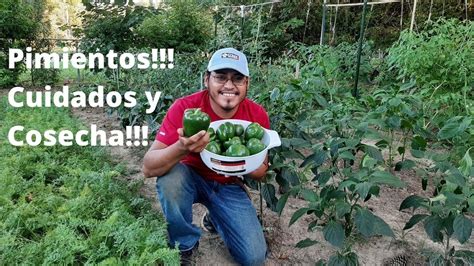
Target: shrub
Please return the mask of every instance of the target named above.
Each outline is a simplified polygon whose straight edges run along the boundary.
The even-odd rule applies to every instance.
[[[392,69],[396,71],[399,80],[408,79],[414,79],[420,88],[436,88],[440,92],[459,92],[466,86],[472,87],[474,84],[474,43],[474,22],[470,21],[461,22],[461,21],[454,19],[449,20],[441,19],[436,22],[428,23],[424,26],[423,30],[418,33],[411,33],[406,30],[402,33],[398,41],[389,49],[388,62]]]
[[[137,31],[140,36],[144,38],[147,45],[153,47],[162,48],[173,48],[179,52],[191,52],[205,48],[210,37],[210,33],[213,26],[210,16],[206,10],[191,2],[175,1],[167,11],[150,17],[144,20]]]

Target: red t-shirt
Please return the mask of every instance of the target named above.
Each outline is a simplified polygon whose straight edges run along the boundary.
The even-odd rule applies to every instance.
[[[175,143],[179,138],[177,131],[177,129],[183,127],[182,123],[183,119],[184,111],[189,108],[199,108],[210,116],[211,121],[223,120],[211,109],[209,94],[207,90],[194,93],[194,94],[177,99],[172,105],[168,111],[156,135],[156,140],[161,142],[169,146]],[[237,112],[231,119],[239,119],[258,123],[263,127],[269,129],[270,127],[270,123],[268,115],[265,109],[258,104],[246,98],[239,104]],[[190,153],[180,161],[192,168],[201,176],[209,180],[214,180],[220,183],[227,183],[234,180],[224,176],[213,171],[206,166],[201,159],[199,153]]]

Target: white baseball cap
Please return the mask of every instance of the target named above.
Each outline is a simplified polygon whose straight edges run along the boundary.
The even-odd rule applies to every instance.
[[[212,56],[209,62],[207,70],[209,71],[213,71],[221,69],[231,69],[235,70],[248,77],[249,73],[248,64],[246,56],[241,52],[233,48],[224,48],[215,52]]]

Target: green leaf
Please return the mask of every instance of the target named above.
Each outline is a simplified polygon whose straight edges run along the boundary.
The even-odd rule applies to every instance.
[[[444,260],[442,255],[438,253],[431,253],[428,258],[429,264],[431,266],[443,266],[445,265]]]
[[[437,216],[430,216],[424,220],[424,227],[425,231],[432,241],[437,242],[442,242],[443,240],[443,236],[442,231],[443,227],[441,218]]]
[[[410,169],[416,166],[414,161],[408,159],[401,162],[397,162],[395,166],[395,171],[398,171]]]
[[[403,229],[403,230],[407,230],[410,229],[418,223],[423,220],[427,217],[429,216],[425,214],[414,214],[410,219],[405,225]]]
[[[453,228],[454,220],[456,215],[451,213],[448,216],[442,219],[443,223],[444,233],[446,233],[447,237],[451,238],[454,232]]]
[[[372,158],[370,155],[366,154],[364,154],[362,159],[361,162],[361,168],[366,168],[371,169],[375,167],[378,163],[378,161],[377,160]]]
[[[463,121],[460,124],[459,128],[459,132],[463,132],[464,131],[471,125],[472,119],[471,117],[464,117]]]
[[[298,148],[307,147],[309,145],[308,141],[302,138],[293,138],[289,139],[289,141],[290,145],[294,148]]]
[[[332,244],[333,245],[340,248],[343,246],[345,238],[344,229],[342,225],[339,222],[335,221],[330,221],[323,229],[323,233],[325,240]]]
[[[328,105],[328,103],[324,97],[319,94],[316,94],[314,95],[316,100],[321,107],[326,108]]]
[[[462,174],[458,169],[453,167],[449,170],[449,174],[446,177],[446,181],[457,185],[462,187],[464,186],[466,182],[465,178]]]
[[[289,225],[290,226],[294,223],[300,218],[302,217],[302,215],[306,214],[309,209],[310,208],[300,208],[302,209],[298,209],[292,216],[290,220]]]
[[[425,205],[423,204],[427,202],[427,200],[419,196],[415,195],[411,195],[403,200],[400,206],[399,210],[401,211],[401,210],[413,207],[414,209],[414,210]]]
[[[340,155],[339,153],[339,158],[341,159],[350,160],[354,160],[356,159],[354,155],[350,152],[349,151],[346,151],[342,152]]]
[[[389,142],[387,140],[383,139],[381,140],[376,143],[375,142],[376,147],[380,148],[384,149],[382,148],[387,148],[389,146]]]
[[[359,265],[357,253],[351,252],[345,255],[345,256],[339,253],[330,257],[328,262],[328,266],[357,266]]]
[[[282,171],[281,176],[286,180],[293,186],[295,186],[299,184],[299,177],[297,173],[292,169],[287,168],[283,168]]]
[[[347,202],[341,201],[337,201],[335,205],[336,213],[336,218],[340,219],[341,218],[346,214],[350,212],[351,207]]]
[[[388,103],[389,103],[390,106],[395,107],[400,106],[398,105],[402,104],[402,100],[400,98],[396,97],[395,97],[391,99],[390,99]]]
[[[425,154],[425,152],[420,150],[411,149],[410,151],[412,156],[415,158],[423,158]]]
[[[304,248],[309,247],[313,245],[318,243],[318,241],[310,239],[311,238],[307,238],[305,239],[300,241],[296,244],[296,248]]]
[[[411,144],[411,148],[415,150],[421,151],[425,151],[426,150],[427,142],[424,138],[418,135],[414,135],[416,136],[413,136]]]
[[[316,266],[326,266],[325,260],[323,259],[321,259],[317,261],[315,265]]]
[[[278,200],[275,195],[276,193],[275,188],[272,184],[266,183],[261,187],[261,191],[262,195],[266,202],[268,207],[273,211],[276,211],[276,205],[278,201]]]
[[[364,183],[360,183],[356,184],[355,189],[355,191],[359,194],[361,199],[365,199],[367,196],[372,185],[372,183],[368,182],[362,182]]]
[[[386,121],[387,124],[390,128],[395,129],[399,129],[401,125],[401,120],[399,116],[390,116]]]
[[[468,205],[469,205],[468,212],[474,213],[474,195],[473,195],[467,199]]]
[[[453,226],[454,232],[454,236],[458,239],[461,244],[464,244],[470,238],[472,231],[472,227],[473,227],[471,219],[466,218],[464,215],[458,214],[454,220]]]
[[[326,152],[322,150],[318,150],[306,158],[300,166],[300,167],[304,167],[312,162],[313,166],[319,166],[323,164],[327,157]]]
[[[288,199],[290,193],[288,192],[284,194],[278,199],[278,201],[276,205],[276,211],[280,217]]]
[[[456,250],[454,254],[454,257],[461,258],[464,260],[466,264],[470,265],[474,265],[474,251],[468,250]]]
[[[274,88],[271,92],[270,96],[270,100],[273,101],[274,101],[278,98],[280,94],[280,90],[278,88]]]
[[[324,186],[329,180],[331,177],[331,172],[329,171],[323,171],[325,172],[321,172],[316,175],[316,178],[320,186]]]
[[[369,156],[378,161],[382,162],[384,161],[383,156],[381,152],[378,148],[369,145],[365,145],[365,144],[362,146],[364,150]]]
[[[411,81],[405,83],[400,86],[400,91],[404,91],[408,90],[412,88],[416,85],[416,82],[412,80],[409,80]]]
[[[381,218],[375,215],[374,214],[375,220],[375,230],[374,228],[375,234],[377,234],[392,237],[394,238],[395,236],[394,232],[392,230],[388,224]]]
[[[355,214],[355,219],[354,219],[356,227],[361,234],[366,237],[369,237],[373,235],[374,222],[373,215],[371,212],[366,209],[358,209]]]
[[[339,190],[343,190],[343,189],[347,188],[352,191],[352,187],[356,185],[357,183],[355,181],[348,179],[347,179],[343,181],[339,184],[338,188]]]
[[[373,173],[372,174],[369,178],[370,181],[376,184],[382,184],[389,185],[391,186],[400,188],[405,187],[405,183],[402,181],[397,177],[388,172],[384,171],[377,171]]]
[[[401,146],[397,148],[397,150],[400,155],[404,154],[406,150],[405,147]]]
[[[438,139],[442,140],[451,138],[457,135],[459,131],[460,127],[460,123],[454,121],[446,124],[441,128],[437,135]]]
[[[313,191],[309,189],[303,189],[302,191],[302,195],[303,197],[306,201],[315,202],[318,200],[318,195]]]
[[[472,158],[471,158],[469,153],[471,149],[470,147],[466,152],[462,159],[461,158],[459,169],[463,175],[468,176],[470,175],[470,172],[473,164],[472,163]]]

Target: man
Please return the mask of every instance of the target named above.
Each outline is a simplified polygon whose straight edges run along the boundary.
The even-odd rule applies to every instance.
[[[211,121],[226,119],[240,119],[258,123],[268,129],[270,124],[268,115],[263,107],[246,98],[249,81],[249,72],[246,56],[238,50],[231,48],[217,50],[210,59],[204,79],[205,90],[176,100],[167,113],[152,145],[144,158],[143,172],[146,177],[157,177],[157,192],[165,216],[167,220],[170,245],[178,243],[182,258],[190,257],[199,244],[201,230],[192,223],[192,203],[200,203],[206,206],[209,212],[205,220],[211,223],[222,238],[236,262],[243,265],[260,265],[264,263],[267,248],[256,211],[244,188],[240,179],[236,177],[227,177],[216,173],[205,166],[199,154],[209,142],[210,135],[204,130],[188,138],[183,135],[182,123],[184,111],[188,108],[199,108],[210,116]],[[247,176],[259,181],[264,177],[268,167],[268,158],[262,165]]]

